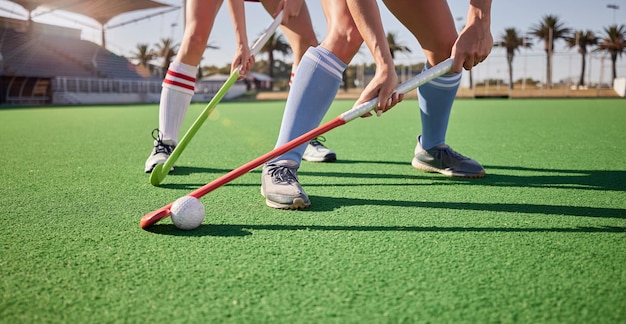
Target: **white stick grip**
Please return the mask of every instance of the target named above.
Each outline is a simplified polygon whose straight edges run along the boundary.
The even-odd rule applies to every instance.
[[[280,11],[278,15],[275,18],[271,25],[267,27],[263,33],[252,46],[250,49],[252,55],[254,56],[258,54],[263,46],[274,33],[280,24],[281,24],[283,15],[283,11]]]
[[[448,72],[452,68],[453,58],[449,58],[444,61],[424,71],[412,78],[400,84],[396,87],[395,92],[405,94],[430,81]],[[357,118],[374,109],[378,102],[378,97],[356,106],[343,114],[339,117],[347,122]]]
[[[271,25],[266,28],[262,34],[251,46],[250,51],[252,56],[256,56],[260,51],[265,44],[274,33],[280,24],[282,20],[283,15],[283,11],[280,11],[278,15],[275,18]],[[240,71],[242,66],[240,63],[232,73],[237,73],[235,74],[240,75]]]

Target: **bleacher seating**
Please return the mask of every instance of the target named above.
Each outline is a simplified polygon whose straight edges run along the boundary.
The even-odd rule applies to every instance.
[[[47,35],[25,32],[20,32],[10,29],[0,28],[0,52],[3,58],[3,75],[9,75],[35,77],[89,77],[113,79],[144,79],[127,59],[114,54],[94,43],[66,36]]]
[[[96,60],[98,66],[98,70],[108,78],[125,79],[134,79],[143,78],[137,72],[135,66],[126,59],[122,57],[116,55],[108,51],[100,50],[97,55]]]
[[[0,32],[0,52],[3,58],[3,75],[10,75],[30,77],[48,77],[61,76],[94,77],[94,72],[64,58],[57,53],[53,53],[46,47],[42,41],[43,36],[34,36],[30,37],[28,33],[17,32],[9,29],[2,29]]]

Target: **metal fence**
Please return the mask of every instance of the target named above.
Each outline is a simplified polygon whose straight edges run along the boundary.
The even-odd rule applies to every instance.
[[[161,80],[126,80],[104,79],[81,78],[69,77],[56,77],[53,81],[52,87],[53,91],[60,92],[85,93],[160,93],[161,89]]]

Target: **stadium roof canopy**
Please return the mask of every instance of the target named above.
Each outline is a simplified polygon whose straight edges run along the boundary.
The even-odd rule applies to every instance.
[[[133,11],[147,9],[151,9],[163,7],[170,7],[170,5],[165,4],[149,0],[10,0],[28,10],[30,19],[31,12],[37,9],[47,9],[49,10],[37,15],[40,15],[59,10],[75,13],[89,17],[97,21],[102,27],[102,45],[104,48],[104,25],[113,18],[121,14]]]

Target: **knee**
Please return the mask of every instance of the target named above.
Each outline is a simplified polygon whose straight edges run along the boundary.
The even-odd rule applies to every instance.
[[[207,45],[209,34],[208,32],[201,32],[195,31],[197,32],[190,33],[186,36],[188,51],[195,53],[201,52],[203,53]]]
[[[287,30],[289,31],[284,33],[292,47],[304,48],[305,49],[309,47],[316,47],[319,43],[315,34],[312,30],[310,31],[297,31]]]
[[[347,63],[351,61],[351,60],[358,52],[363,42],[363,39],[355,26],[350,26],[346,28],[336,28],[330,31],[328,35],[322,43],[322,46],[332,52],[343,61]]]
[[[299,39],[299,45],[303,48],[314,47],[318,45],[319,43],[315,34],[311,34],[309,35],[302,35]]]
[[[450,57],[452,53],[452,49],[455,43],[456,39],[456,35],[451,35],[448,37],[440,37],[429,41],[428,43],[424,42],[421,43],[422,47],[426,53],[430,63],[432,64],[436,64]]]
[[[442,39],[435,43],[433,50],[436,53],[440,55],[448,57],[451,53],[456,40],[456,37],[450,37],[446,38],[442,38]]]

